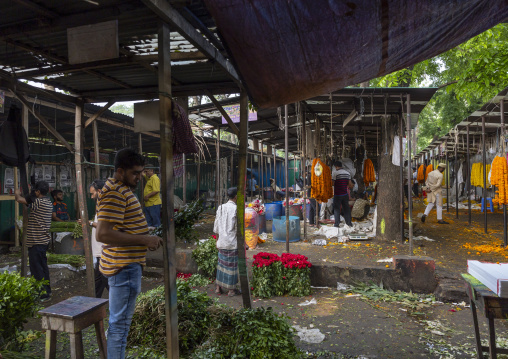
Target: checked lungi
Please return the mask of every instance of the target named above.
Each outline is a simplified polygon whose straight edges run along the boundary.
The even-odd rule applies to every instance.
[[[234,249],[235,250],[218,249],[218,260],[216,280],[216,284],[225,289],[235,289],[235,287],[238,282],[238,250]]]

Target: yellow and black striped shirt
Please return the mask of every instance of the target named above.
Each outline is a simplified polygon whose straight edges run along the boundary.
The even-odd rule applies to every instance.
[[[30,214],[27,229],[27,247],[30,247],[41,244],[45,245],[49,243],[50,239],[50,235],[49,231],[51,224],[53,205],[48,197],[34,199],[36,200],[28,206],[30,209]]]
[[[98,200],[98,210],[97,215],[98,221],[105,221],[115,223],[114,230],[131,234],[144,235],[149,234],[147,222],[142,210],[140,203],[130,188],[120,181],[110,177],[103,188]],[[124,246],[116,246],[104,245],[102,250],[100,264],[100,271],[107,276],[112,276],[116,274],[124,267],[133,263],[139,263],[145,266],[147,246],[125,244]]]

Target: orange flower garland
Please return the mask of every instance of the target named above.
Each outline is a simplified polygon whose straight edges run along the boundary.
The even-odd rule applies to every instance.
[[[314,198],[320,202],[326,202],[333,197],[333,193],[331,173],[330,168],[323,163],[319,158],[315,158],[312,163],[311,172],[311,197]],[[320,164],[322,168],[322,172],[320,176],[316,176],[315,172],[314,170],[317,164]]]
[[[418,183],[423,184],[425,180],[426,176],[424,174],[424,166],[425,165],[421,164],[418,169],[417,175],[417,179]]]
[[[508,204],[508,170],[507,161],[504,157],[496,156],[493,161],[492,165],[491,182],[492,185],[496,186],[497,189],[495,198],[492,202],[499,205],[503,205]]]
[[[370,182],[374,182],[376,181],[375,174],[374,166],[371,160],[367,158],[364,162],[364,176],[363,180],[366,186],[368,186]]]
[[[429,173],[433,171],[433,165],[431,164],[429,164],[426,169],[425,174],[425,180],[426,182]]]

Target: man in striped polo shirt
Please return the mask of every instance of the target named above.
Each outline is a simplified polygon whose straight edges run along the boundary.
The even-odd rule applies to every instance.
[[[340,220],[341,209],[343,210],[344,218],[347,225],[352,227],[351,212],[349,205],[349,201],[348,188],[353,188],[353,183],[351,180],[351,176],[349,172],[342,168],[342,163],[338,161],[334,163],[335,169],[332,174],[332,179],[334,182],[334,193],[333,202],[335,222],[334,226],[339,228]]]
[[[141,290],[141,281],[142,267],[146,262],[146,249],[155,250],[162,244],[162,239],[157,236],[149,235],[148,226],[139,201],[132,191],[139,183],[145,164],[145,158],[130,148],[126,148],[117,152],[115,159],[115,170],[114,177],[107,180],[98,199],[98,204],[96,237],[97,241],[104,244],[100,261],[100,270],[108,279],[109,287],[109,309],[110,313],[107,346],[108,359],[125,359],[125,353],[127,338],[135,307],[136,299]]]
[[[51,224],[53,205],[47,195],[49,191],[49,186],[47,182],[43,181],[38,181],[33,188],[35,195],[35,199],[32,203],[28,204],[27,200],[22,196],[19,189],[15,191],[15,199],[18,203],[27,205],[30,210],[29,219],[27,229],[27,240],[26,244],[28,248],[29,265],[31,274],[36,280],[46,280],[49,282],[43,286],[43,292],[41,296],[41,301],[46,301],[50,299],[51,293],[51,289],[49,283],[50,279],[46,253],[49,245],[50,237],[49,231]]]

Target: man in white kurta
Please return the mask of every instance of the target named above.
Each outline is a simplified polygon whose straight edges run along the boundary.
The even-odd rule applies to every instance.
[[[436,206],[438,224],[450,224],[442,220],[442,212],[443,202],[442,193],[443,173],[446,168],[446,164],[442,163],[439,163],[438,168],[435,170],[429,173],[426,182],[426,187],[428,204],[425,211],[423,216],[421,217],[421,221],[425,222],[426,218],[429,214],[435,204]]]

